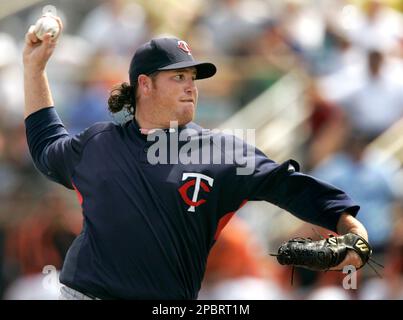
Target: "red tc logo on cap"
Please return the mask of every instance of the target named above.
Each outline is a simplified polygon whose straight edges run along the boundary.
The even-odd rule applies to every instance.
[[[191,51],[190,47],[185,41],[181,40],[179,41],[178,42],[178,47],[189,55],[191,55]]]

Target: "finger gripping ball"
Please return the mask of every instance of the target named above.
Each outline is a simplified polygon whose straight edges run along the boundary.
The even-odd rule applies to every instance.
[[[52,37],[53,38],[57,37],[60,31],[60,27],[57,21],[54,17],[48,15],[44,15],[36,22],[34,31],[37,37],[41,40],[43,40],[43,38],[46,33],[50,33]]]

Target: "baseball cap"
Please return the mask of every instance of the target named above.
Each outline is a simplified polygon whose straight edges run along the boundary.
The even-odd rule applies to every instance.
[[[155,38],[150,41],[140,46],[136,51],[131,61],[130,65],[129,74],[130,82],[132,85],[136,83],[139,75],[142,74],[148,75],[156,71],[180,69],[180,68],[195,67],[197,71],[196,75],[196,79],[202,79],[212,77],[216,72],[216,67],[213,63],[195,61],[192,55],[190,47],[186,42],[177,38]]]

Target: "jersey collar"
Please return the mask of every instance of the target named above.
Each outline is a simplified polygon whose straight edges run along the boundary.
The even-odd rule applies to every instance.
[[[130,127],[134,130],[136,134],[145,140],[147,140],[147,135],[154,133],[159,130],[161,130],[165,132],[166,133],[174,133],[177,131],[179,132],[187,128],[187,125],[178,126],[178,128],[163,128],[149,129],[141,128],[135,118],[133,118],[130,124]]]

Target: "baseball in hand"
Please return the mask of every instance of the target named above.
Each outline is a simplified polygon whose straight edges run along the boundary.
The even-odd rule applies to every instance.
[[[46,33],[50,33],[52,37],[53,38],[57,37],[60,31],[60,27],[56,19],[50,15],[44,15],[36,22],[34,32],[39,39],[43,41],[43,38]]]

